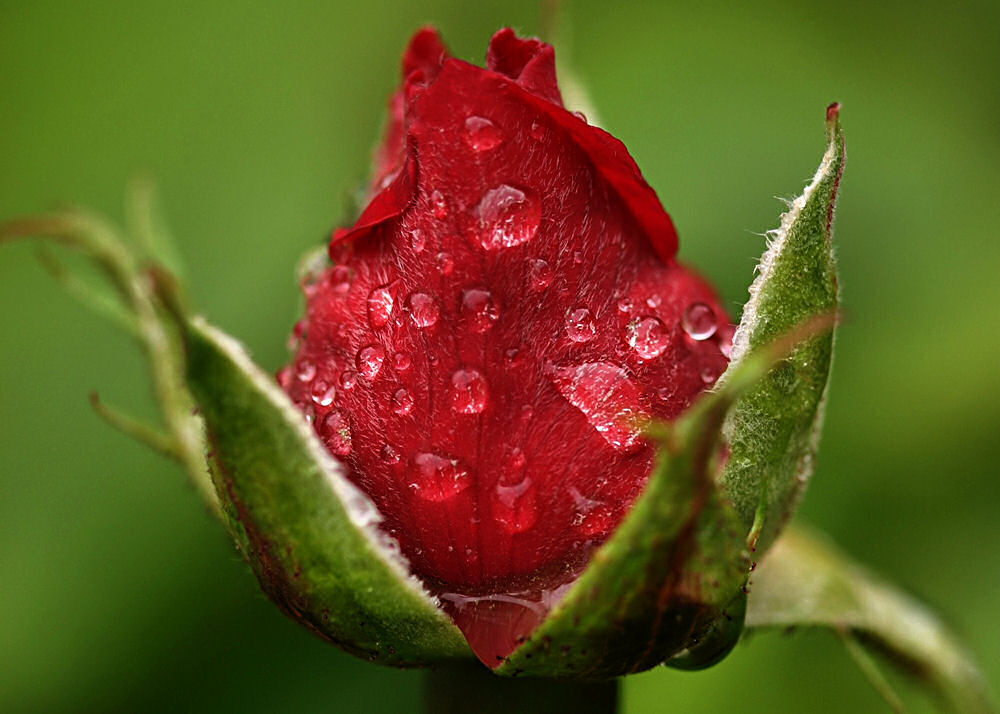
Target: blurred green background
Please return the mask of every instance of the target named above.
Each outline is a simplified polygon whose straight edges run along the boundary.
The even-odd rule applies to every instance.
[[[680,228],[683,257],[713,278],[737,315],[766,229],[776,226],[782,197],[798,193],[822,156],[824,106],[840,100],[849,153],[836,231],[845,306],[821,458],[799,518],[818,524],[856,555],[939,608],[975,651],[995,689],[1000,678],[1000,483],[996,455],[1000,410],[1000,338],[995,314],[1000,294],[1000,3],[884,2],[638,3],[626,6],[580,0],[566,8],[569,51],[608,128],[626,143]],[[189,289],[211,319],[246,342],[264,367],[278,367],[298,302],[292,265],[342,217],[345,198],[363,177],[407,36],[422,22],[436,23],[456,55],[480,63],[490,34],[502,25],[538,32],[537,3],[369,1],[321,7],[315,2],[0,2],[0,219],[66,202],[85,204],[120,218],[124,185],[138,171],[154,176],[188,268]],[[108,428],[89,410],[87,391],[152,416],[144,366],[130,341],[56,289],[35,259],[32,245],[16,244],[0,252],[0,711],[410,711],[416,709],[421,675],[376,668],[342,654],[286,620],[263,598],[220,527],[211,521],[176,467]],[[626,712],[879,712],[885,708],[831,634],[758,635],[717,668],[697,674],[660,670],[630,678],[624,687]],[[904,685],[912,711],[932,711],[930,700]]]

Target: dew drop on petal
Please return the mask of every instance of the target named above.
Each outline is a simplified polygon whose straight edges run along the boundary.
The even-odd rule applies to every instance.
[[[426,245],[426,239],[424,233],[418,229],[414,229],[410,235],[410,241],[413,252],[418,254],[422,252]]]
[[[549,264],[543,259],[533,259],[528,261],[528,270],[529,282],[531,289],[537,292],[543,291],[550,285],[553,278],[553,271]]]
[[[662,301],[662,297],[658,294],[654,294],[649,297],[645,301],[647,306],[651,309],[655,309],[661,305]]]
[[[480,116],[469,116],[465,121],[465,140],[472,149],[478,152],[488,151],[497,147],[503,140],[503,135],[499,128],[490,120]]]
[[[630,314],[634,307],[632,300],[626,297],[618,300],[617,305],[618,311],[624,314]]]
[[[644,360],[654,359],[662,354],[669,344],[669,334],[663,322],[655,317],[645,317],[630,324],[627,329],[627,341],[630,347],[634,349],[640,358]]]
[[[443,219],[447,217],[449,212],[447,201],[443,194],[438,190],[434,190],[430,196],[431,209],[435,217],[439,219]]]
[[[352,370],[346,370],[341,373],[339,380],[341,388],[346,391],[349,391],[354,388],[357,378],[357,373]]]
[[[531,126],[529,130],[530,135],[533,139],[538,140],[544,139],[545,132],[545,128],[543,124],[537,121],[533,121]]]
[[[324,407],[328,406],[333,402],[335,394],[335,387],[324,380],[316,380],[311,387],[311,399],[318,405]]]
[[[700,375],[702,382],[707,385],[711,385],[717,380],[719,375],[716,370],[710,367],[706,367],[701,370]]]
[[[619,451],[628,452],[638,448],[638,440],[641,433],[636,420],[644,416],[639,405],[640,389],[630,380],[624,368],[609,362],[589,362],[578,365],[548,368],[548,376],[562,396],[583,413],[590,423],[606,442]]]
[[[494,519],[508,532],[512,534],[526,531],[534,525],[538,516],[535,493],[531,478],[525,475],[524,470],[525,459],[523,453],[518,447],[506,455],[503,464],[503,471],[494,491],[493,510]]]
[[[573,116],[585,123],[588,121],[586,115],[581,111],[572,111]]]
[[[288,366],[279,369],[275,376],[277,383],[284,389],[288,389],[292,379],[292,369]]]
[[[306,383],[310,382],[315,378],[317,371],[316,365],[311,360],[302,360],[299,364],[296,372],[296,376],[299,381]]]
[[[486,380],[476,369],[461,369],[454,372],[451,377],[451,386],[450,399],[452,411],[462,414],[478,414],[486,407],[488,399],[488,386]]]
[[[537,232],[541,217],[541,206],[539,201],[533,194],[506,184],[487,190],[474,211],[479,221],[477,233],[478,242],[485,250],[496,250],[520,245],[532,239]]]
[[[594,317],[590,310],[584,307],[577,307],[569,312],[567,316],[565,328],[569,339],[574,342],[581,343],[590,341],[596,335],[596,325]]]
[[[714,336],[717,328],[717,319],[714,311],[706,304],[699,301],[688,306],[682,314],[682,328],[693,340],[702,341]]]
[[[379,373],[386,356],[385,350],[382,346],[373,344],[361,348],[356,355],[356,364],[358,371],[366,380],[371,381],[375,379]]]
[[[352,272],[348,267],[341,265],[334,268],[330,274],[330,281],[334,293],[342,296],[348,292],[351,286]]]
[[[352,448],[350,427],[346,417],[339,410],[333,410],[326,415],[320,426],[320,434],[330,451],[339,456],[345,456],[350,454]]]
[[[380,457],[382,461],[390,465],[398,463],[400,460],[400,456],[397,450],[388,444],[385,444],[380,453]]]
[[[392,405],[393,411],[398,415],[407,415],[412,411],[414,404],[414,399],[408,390],[404,388],[400,388],[393,394]]]
[[[474,332],[481,333],[489,329],[499,317],[499,310],[490,292],[480,288],[463,289],[461,300],[461,315],[466,325]]]
[[[442,502],[454,497],[469,487],[472,482],[468,469],[458,459],[449,459],[434,453],[422,452],[414,456],[410,469],[411,487],[421,499],[433,502]]]
[[[395,283],[374,288],[367,298],[367,310],[369,321],[372,327],[376,329],[383,327],[388,323],[392,315],[395,304],[396,288]]]
[[[448,252],[439,252],[436,257],[437,263],[440,271],[442,275],[447,276],[453,273],[455,265],[454,259]]]
[[[427,294],[419,292],[414,292],[409,297],[407,303],[411,318],[416,326],[420,328],[427,328],[432,326],[437,322],[440,311],[439,307],[435,300]]]
[[[403,372],[409,369],[411,365],[411,360],[409,356],[402,352],[398,352],[393,355],[393,364],[397,371]]]

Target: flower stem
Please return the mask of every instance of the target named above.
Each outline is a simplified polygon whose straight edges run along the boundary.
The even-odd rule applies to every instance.
[[[428,672],[424,684],[424,706],[426,712],[437,714],[456,714],[475,711],[481,714],[508,714],[513,711],[528,714],[535,712],[577,714],[613,714],[618,710],[619,690],[618,680],[587,682],[521,677],[517,678],[496,676],[477,661],[459,661]]]

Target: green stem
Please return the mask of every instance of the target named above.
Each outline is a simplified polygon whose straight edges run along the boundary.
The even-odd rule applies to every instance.
[[[495,675],[479,662],[459,661],[428,672],[424,684],[424,707],[427,714],[463,714],[474,711],[478,714],[531,714],[535,712],[550,714],[613,714],[618,710],[619,690],[618,680],[595,682],[569,681],[523,677],[514,678]]]

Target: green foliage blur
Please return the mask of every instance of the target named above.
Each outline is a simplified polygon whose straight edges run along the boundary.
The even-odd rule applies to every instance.
[[[822,156],[824,107],[842,101],[848,158],[836,227],[844,309],[818,469],[799,516],[827,530],[849,551],[939,608],[974,650],[995,690],[1000,676],[1000,472],[996,467],[1000,416],[1000,336],[995,315],[1000,296],[1000,5],[993,0],[960,3],[773,0],[751,3],[615,3],[581,0],[567,3],[564,53],[588,86],[604,127],[622,138],[671,213],[681,234],[681,255],[715,281],[736,317],[767,229],[776,227],[782,198],[798,193]],[[532,35],[540,30],[537,2],[300,2],[20,2],[0,1],[0,220],[73,201],[121,218],[124,186],[137,173],[156,178],[196,304],[217,324],[245,341],[265,368],[278,368],[299,303],[292,269],[298,257],[344,218],[352,191],[363,179],[407,36],[423,22],[438,24],[456,56],[480,63],[492,31],[507,24]],[[286,620],[262,596],[220,526],[212,521],[177,467],[105,426],[89,409],[87,392],[154,417],[144,364],[130,340],[59,291],[35,259],[35,247],[21,243],[0,251],[0,712],[329,711],[405,712],[419,709],[420,673],[384,670],[350,658]],[[659,670],[630,678],[624,686],[625,712],[866,712],[885,708],[832,634],[755,635],[716,668],[698,674]],[[933,711],[932,702],[902,683],[911,712]]]

